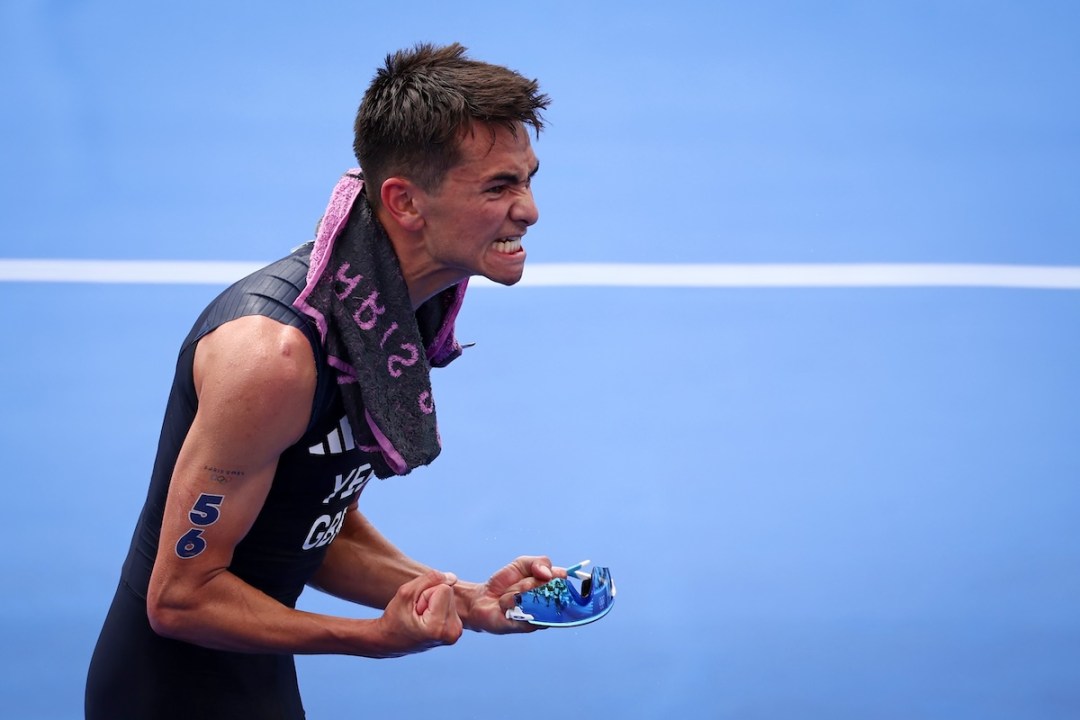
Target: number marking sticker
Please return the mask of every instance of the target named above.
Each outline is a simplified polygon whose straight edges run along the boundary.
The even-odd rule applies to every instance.
[[[224,500],[224,496],[204,493],[198,497],[189,513],[189,521],[196,526],[188,530],[178,541],[175,548],[176,554],[183,559],[195,558],[207,548],[207,542],[202,536],[205,528],[217,522],[220,517],[220,507]]]
[[[214,495],[203,493],[198,498],[189,514],[189,518],[192,524],[202,527],[210,526],[217,521],[220,515],[219,508],[224,499],[224,495]]]

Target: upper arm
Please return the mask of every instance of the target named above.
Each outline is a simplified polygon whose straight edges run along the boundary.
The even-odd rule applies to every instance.
[[[231,321],[201,339],[196,350],[193,373],[199,406],[179,454],[168,493],[150,591],[153,606],[165,596],[166,604],[189,602],[187,596],[230,564],[234,547],[247,533],[261,509],[272,482],[280,454],[302,436],[309,422],[317,375],[309,342],[300,330],[258,315]]]

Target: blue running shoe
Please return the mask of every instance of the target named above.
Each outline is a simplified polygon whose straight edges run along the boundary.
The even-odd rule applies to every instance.
[[[515,608],[506,612],[507,618],[545,627],[572,627],[591,623],[601,618],[611,610],[616,592],[609,569],[605,567],[594,567],[590,575],[580,570],[582,563],[569,570],[567,574],[580,580],[580,589],[569,579],[556,578],[544,585],[515,595]]]

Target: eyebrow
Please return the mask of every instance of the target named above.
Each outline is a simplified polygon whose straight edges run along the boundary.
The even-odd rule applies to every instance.
[[[524,181],[517,174],[509,172],[502,172],[504,173],[499,173],[489,178],[488,182],[495,182],[495,181],[514,184],[519,184]],[[528,174],[526,179],[530,179],[535,176],[539,169],[539,162],[537,162]]]

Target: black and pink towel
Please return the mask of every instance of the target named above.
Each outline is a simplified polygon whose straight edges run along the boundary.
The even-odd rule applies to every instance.
[[[432,462],[441,449],[430,379],[430,367],[443,367],[462,353],[454,334],[454,323],[464,297],[467,280],[443,291],[414,311],[394,248],[364,195],[362,173],[352,169],[335,186],[315,239],[306,286],[293,304],[315,321],[338,381],[357,445],[375,455],[374,470],[379,478],[406,474],[416,467]]]

